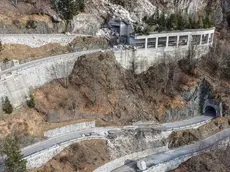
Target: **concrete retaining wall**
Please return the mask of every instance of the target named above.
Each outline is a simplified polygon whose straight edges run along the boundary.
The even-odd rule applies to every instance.
[[[76,143],[87,140],[96,139],[105,139],[104,137],[100,136],[91,136],[87,137],[82,137],[78,139],[71,140],[58,145],[53,146],[48,149],[38,152],[32,155],[23,158],[27,160],[27,169],[38,168],[44,165],[55,156],[58,154],[67,147],[75,143]]]
[[[59,128],[58,128],[44,132],[44,136],[47,137],[54,137],[64,134],[77,131],[84,129],[91,128],[95,127],[95,121],[90,121],[92,122],[84,122],[71,125]]]
[[[122,157],[114,160],[100,167],[93,171],[96,172],[109,172],[114,170],[118,167],[122,166],[127,160],[137,160],[141,158],[145,157],[149,155],[154,154],[168,150],[169,149],[166,146],[162,147],[153,149],[149,149],[144,151],[135,153],[128,155]]]
[[[11,102],[14,106],[18,106],[25,101],[29,94],[29,90],[32,89],[37,88],[55,79],[64,78],[68,76],[71,73],[75,63],[80,55],[93,53],[101,50],[92,50],[90,51],[84,51],[80,52],[61,55],[42,59],[33,61],[26,63],[20,65],[6,70],[0,73],[1,78],[0,81],[0,102],[3,97],[8,96]]]
[[[173,48],[169,48],[166,50],[163,48],[153,49],[155,48],[141,49],[134,50],[128,49],[120,49],[114,50],[114,52],[116,59],[121,65],[123,67],[126,69],[132,69],[132,64],[135,64],[135,71],[136,73],[140,73],[145,71],[155,63],[159,63],[163,61],[168,62],[178,60],[183,58],[187,56],[189,52],[188,48],[189,47],[185,46],[184,47],[180,47],[177,49]],[[197,46],[195,51],[194,58],[199,58],[209,52],[209,45],[199,45],[201,46]]]
[[[85,35],[74,35],[56,34],[0,34],[0,40],[2,43],[3,44],[18,44],[27,45],[33,48],[39,47],[50,43],[57,43],[63,46],[67,45],[69,43],[74,39],[79,36],[87,36]]]
[[[212,119],[211,119],[197,123],[185,126],[173,128],[172,129],[168,129],[165,131],[176,131],[190,129],[196,129],[204,125],[209,123],[209,121],[210,123]]]

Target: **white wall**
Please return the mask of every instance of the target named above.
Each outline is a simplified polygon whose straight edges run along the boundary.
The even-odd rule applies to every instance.
[[[18,106],[25,101],[25,98],[29,96],[29,91],[32,87],[32,89],[37,88],[55,79],[67,77],[71,73],[75,63],[80,55],[84,54],[88,54],[100,51],[101,50],[92,50],[88,51],[84,51],[80,52],[61,55],[42,59],[33,61],[26,63],[20,65],[6,70],[0,73],[1,78],[0,81],[0,102],[3,97],[8,96],[11,102],[14,106]]]
[[[173,49],[166,51],[163,49],[159,49],[157,50],[153,48],[143,49],[137,49],[136,51],[130,50],[122,50],[122,49],[114,51],[114,56],[115,54],[116,59],[120,64],[120,65],[126,69],[131,69],[131,65],[133,60],[136,66],[137,66],[136,71],[136,73],[140,73],[145,71],[155,63],[158,63],[164,60],[168,61],[173,60],[178,60],[184,57],[188,54],[188,48],[186,47],[181,47],[181,48],[174,50]],[[203,55],[207,54],[209,51],[209,46],[205,45],[200,45],[202,46],[198,46],[195,52],[195,58],[199,58]]]
[[[60,128],[55,128],[55,129],[44,132],[44,136],[47,137],[54,137],[68,133],[81,130],[89,128],[91,128],[95,127],[95,121],[90,121],[92,122],[84,122],[71,125],[62,127]]]
[[[24,158],[25,159],[27,160],[27,165],[26,163],[27,169],[38,168],[44,165],[55,156],[65,149],[66,148],[71,145],[75,143],[77,143],[85,140],[98,139],[105,139],[104,137],[100,136],[90,136],[88,137],[82,137],[78,139],[74,139],[69,141],[67,141],[61,144],[53,146],[48,149],[43,150],[31,155]]]
[[[39,47],[45,45],[49,43],[57,43],[63,46],[67,45],[69,43],[75,38],[79,36],[88,36],[86,35],[77,35],[71,34],[73,35],[59,34],[0,34],[0,40],[2,43],[3,44],[20,44],[27,45],[33,48]]]
[[[94,172],[108,172],[112,171],[121,166],[125,164],[124,163],[128,160],[134,160],[134,161],[147,156],[161,152],[169,150],[168,149],[165,145],[164,147],[154,148],[155,149],[150,149],[140,152],[138,152],[128,155],[122,157],[109,162],[102,166],[94,170]]]
[[[179,157],[176,158],[170,161],[168,161],[164,163],[160,164],[156,166],[154,166],[148,169],[146,172],[163,172],[170,171],[177,168],[180,164],[195,156],[197,156],[203,153],[209,152],[213,150],[220,149],[226,149],[229,145],[230,138],[226,138],[226,139],[220,141],[220,142],[213,146],[207,149],[200,151],[195,152],[190,154]]]

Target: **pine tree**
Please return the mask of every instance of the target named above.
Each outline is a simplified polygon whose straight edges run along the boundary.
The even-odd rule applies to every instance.
[[[27,106],[31,108],[34,108],[35,106],[35,102],[34,98],[32,94],[31,93],[28,101],[27,99]]]
[[[18,139],[14,137],[9,137],[7,138],[6,138],[3,144],[3,155],[4,153],[7,157],[5,161],[5,163],[7,171],[12,172],[25,172],[26,170],[26,160],[23,160],[23,155],[21,153],[19,146]]]
[[[13,112],[13,107],[10,102],[9,98],[6,96],[6,97],[2,99],[2,108],[5,113],[10,114]]]
[[[172,27],[174,30],[177,29],[178,25],[178,18],[176,14],[171,14],[170,16],[170,20],[172,24]]]
[[[184,13],[183,16],[183,20],[184,28],[186,29],[190,27],[189,24],[189,18],[188,13]]]
[[[204,28],[204,24],[203,19],[202,17],[199,17],[198,27],[199,26],[198,28]]]
[[[155,18],[155,22],[158,23],[159,23],[160,16],[158,7],[157,6],[156,12],[154,16]]]
[[[159,24],[159,31],[167,30],[166,29],[166,19],[165,12],[163,11],[160,16],[158,24]]]
[[[178,15],[177,19],[178,17],[178,25],[177,29],[179,30],[183,30],[184,28],[184,20],[182,15],[178,13],[177,17]]]
[[[62,16],[62,17],[68,21],[73,19],[73,16],[77,15],[79,11],[83,11],[85,7],[85,5],[84,0],[52,0],[52,4],[54,5],[56,9]]]
[[[204,24],[203,27],[205,28],[209,28],[213,26],[210,15],[206,14],[205,19],[204,17],[203,24]]]

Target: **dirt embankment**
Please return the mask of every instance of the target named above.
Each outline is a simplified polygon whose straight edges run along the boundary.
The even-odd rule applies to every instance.
[[[17,44],[7,44],[3,45],[3,49],[0,52],[0,61],[2,61],[8,59],[8,60],[12,59],[16,59],[22,62],[38,59],[51,56],[74,52],[75,51],[79,51],[91,49],[105,49],[108,47],[108,43],[106,39],[102,37],[96,37],[90,36],[88,37],[79,37],[73,40],[72,42],[65,46],[61,46],[60,44],[49,44],[36,48],[31,48],[30,46]]]
[[[191,144],[199,140],[201,140],[217,133],[221,131],[230,127],[230,118],[217,118],[209,123],[202,126],[197,129],[192,129],[181,131],[175,131],[169,136],[168,140],[169,144],[169,148],[174,148],[186,145]]]
[[[102,140],[91,140],[89,141],[85,141],[72,145],[68,148],[61,152],[61,153],[51,160],[44,166],[38,169],[29,170],[29,172],[63,172],[63,170],[67,172],[76,172],[74,171],[83,172],[91,172],[99,166],[100,166],[106,163],[110,160],[110,155],[106,145],[106,141]]]
[[[215,150],[212,152],[203,154],[199,156],[194,157],[183,163],[176,169],[171,171],[172,172],[229,172],[230,170],[229,162],[230,160],[230,149],[229,147],[225,150]]]
[[[43,33],[41,34],[50,33],[60,33],[65,31],[65,23],[64,21],[57,23],[53,22],[51,16],[52,16],[57,13],[51,8],[52,6],[50,2],[52,2],[50,0],[30,1],[17,1],[1,0],[0,3],[0,33],[5,34],[14,33],[12,34],[33,33]]]

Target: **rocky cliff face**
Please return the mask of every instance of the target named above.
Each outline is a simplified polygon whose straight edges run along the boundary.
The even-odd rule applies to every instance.
[[[208,9],[212,9],[213,10],[218,8],[222,6],[220,0],[214,0],[210,1],[206,0],[156,0],[136,0],[132,1],[128,0],[127,1],[124,6],[120,5],[116,5],[119,3],[112,3],[117,1],[107,0],[93,0],[87,2],[87,8],[86,12],[88,13],[97,14],[100,16],[111,15],[115,17],[132,21],[140,22],[144,16],[148,16],[153,14],[155,12],[156,8],[159,8],[159,10],[164,10],[170,12],[172,12],[176,10],[182,10],[187,11],[187,13],[192,15],[195,13],[201,13],[206,10]],[[127,4],[132,4],[130,5],[125,5]]]
[[[85,0],[85,12],[80,14],[76,15],[70,23],[67,28],[68,31],[78,33],[92,34],[96,34],[106,19],[112,17],[123,20],[128,21],[132,23],[141,22],[143,17],[152,15],[156,11],[157,7],[161,12],[163,10],[170,13],[178,9],[186,11],[189,15],[194,15],[194,13],[202,13],[208,9],[211,13],[214,21],[217,25],[222,21],[223,17],[221,2],[221,0],[149,0],[135,0],[133,1],[129,0],[125,1],[121,0],[117,1],[109,0]],[[52,5],[49,0],[42,0],[38,2],[31,3],[21,2],[19,1],[17,6],[12,5],[11,1],[3,0],[0,3],[1,10],[0,11],[0,33],[51,33],[64,32],[66,28],[66,23],[64,20],[53,23],[54,19],[57,21],[57,13],[53,8],[52,10]],[[27,22],[31,20],[35,22],[30,26]],[[123,5],[117,5],[119,1],[123,2]]]

